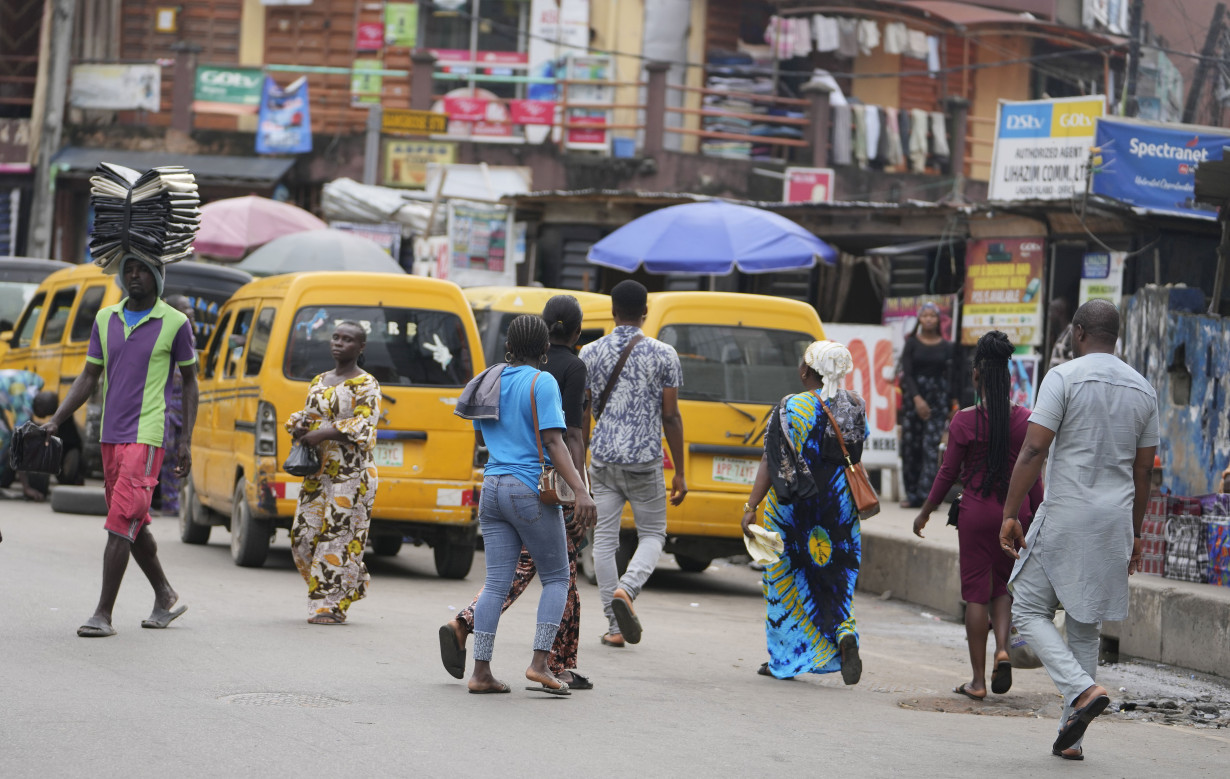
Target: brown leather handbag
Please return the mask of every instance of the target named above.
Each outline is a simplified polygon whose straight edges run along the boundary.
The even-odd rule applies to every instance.
[[[879,501],[874,489],[871,485],[865,469],[861,462],[857,464],[853,463],[845,443],[840,427],[828,406],[821,399],[820,404],[828,417],[835,433],[846,462],[844,469],[851,492],[861,521],[872,517],[879,513],[880,509]]]
[[[541,471],[539,481],[539,496],[542,503],[553,506],[571,507],[575,505],[575,493],[553,466],[546,465],[544,454],[544,449],[539,425],[535,391],[535,387],[540,371],[531,382],[531,402],[533,423],[536,439]]]

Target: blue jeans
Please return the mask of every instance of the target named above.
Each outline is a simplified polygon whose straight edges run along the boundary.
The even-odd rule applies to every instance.
[[[569,585],[569,565],[565,527],[561,509],[541,503],[537,492],[511,474],[485,477],[479,513],[486,559],[486,580],[474,611],[474,660],[490,662],[503,603],[510,588],[523,545],[534,560],[543,589],[539,601],[534,651],[551,651],[566,604]]]

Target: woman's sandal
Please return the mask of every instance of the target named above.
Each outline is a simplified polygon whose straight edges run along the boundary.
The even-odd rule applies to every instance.
[[[991,679],[991,692],[1000,695],[1006,694],[1011,689],[1012,683],[1012,666],[1010,660],[1006,657],[1003,659],[997,659],[995,668],[992,672]]]
[[[1083,747],[1076,747],[1068,749],[1075,749],[1075,753],[1071,754],[1068,753],[1069,750],[1063,750],[1053,749],[1052,754],[1065,760],[1080,761],[1084,761]]]
[[[324,625],[340,625],[345,623],[345,617],[327,613],[315,615],[307,620],[309,624]]]
[[[982,696],[978,696],[968,689],[968,683],[963,683],[953,689],[953,692],[959,695],[961,695],[976,701],[982,702],[985,698],[985,694]]]

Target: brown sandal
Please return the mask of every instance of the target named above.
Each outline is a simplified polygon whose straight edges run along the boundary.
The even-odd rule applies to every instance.
[[[345,617],[327,613],[315,615],[307,620],[309,624],[324,625],[340,625],[345,623]]]

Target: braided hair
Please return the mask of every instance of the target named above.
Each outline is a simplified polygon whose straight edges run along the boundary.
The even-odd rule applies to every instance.
[[[1012,465],[1009,461],[1009,427],[1011,409],[1009,363],[1014,347],[1005,333],[993,330],[986,333],[978,341],[974,357],[974,366],[978,371],[978,384],[976,388],[986,413],[975,412],[975,439],[987,441],[987,467],[979,492],[985,497],[995,493],[1001,500],[1006,496]],[[988,428],[985,435],[982,429],[984,418]]]
[[[582,310],[576,298],[570,295],[556,295],[549,299],[542,313],[543,320],[547,323],[551,340],[562,342],[567,342],[570,338],[581,326],[583,319]]]
[[[506,347],[509,354],[509,362],[517,361],[532,364],[536,364],[549,348],[549,335],[546,323],[541,317],[532,315],[520,315],[512,321],[508,329]]]

